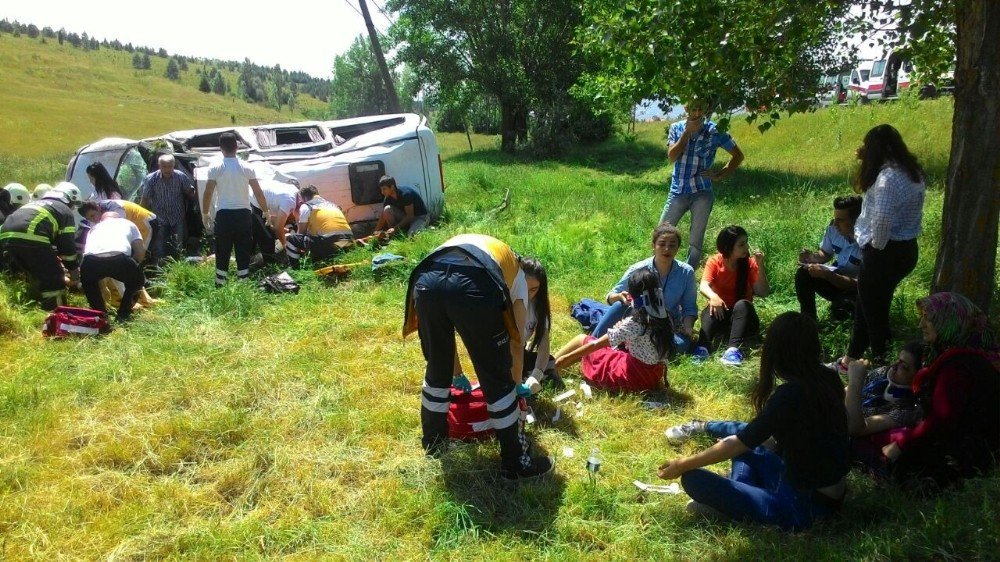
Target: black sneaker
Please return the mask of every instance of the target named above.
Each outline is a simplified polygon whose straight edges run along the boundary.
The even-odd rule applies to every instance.
[[[533,458],[529,467],[517,471],[501,470],[501,477],[505,480],[512,482],[524,481],[548,475],[554,470],[554,459],[551,457],[544,456]]]
[[[566,386],[561,376],[556,369],[548,369],[544,372],[546,376],[544,383],[550,383],[555,389],[559,390],[563,390]]]

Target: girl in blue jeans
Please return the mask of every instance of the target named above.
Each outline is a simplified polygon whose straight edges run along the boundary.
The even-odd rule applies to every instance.
[[[715,445],[695,455],[668,461],[659,467],[658,475],[663,479],[681,478],[681,484],[692,500],[689,509],[702,512],[713,511],[730,518],[775,525],[787,530],[801,530],[809,527],[816,521],[838,510],[846,492],[845,477],[849,468],[849,443],[843,386],[837,374],[820,363],[821,350],[815,321],[797,312],[787,312],[777,317],[768,329],[762,350],[759,380],[751,398],[757,415],[750,423],[718,422],[703,425],[701,429],[722,438]],[[732,471],[728,478],[701,468],[732,458]],[[772,437],[776,443],[774,450],[762,445]],[[776,376],[784,382],[774,389]]]

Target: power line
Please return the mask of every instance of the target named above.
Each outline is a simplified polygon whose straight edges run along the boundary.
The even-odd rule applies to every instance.
[[[352,8],[358,15],[364,19],[364,15],[363,14],[358,7],[354,6],[349,0],[344,0],[346,4]],[[386,36],[386,32],[376,28],[376,30],[380,36],[384,37]],[[373,27],[375,22],[372,22]]]

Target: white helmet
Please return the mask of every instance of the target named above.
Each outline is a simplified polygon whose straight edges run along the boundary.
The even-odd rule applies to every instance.
[[[16,208],[22,206],[30,201],[31,197],[29,192],[25,186],[19,183],[14,182],[7,185],[4,188],[10,195],[11,204]]]
[[[52,189],[52,185],[45,183],[39,183],[35,188],[32,193],[32,199],[38,200],[42,198],[46,193]]]
[[[59,183],[50,193],[55,192],[62,195],[66,203],[72,206],[76,206],[83,202],[80,196],[80,188],[66,181]]]

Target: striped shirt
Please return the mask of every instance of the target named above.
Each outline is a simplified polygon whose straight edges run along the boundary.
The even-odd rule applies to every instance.
[[[835,259],[833,264],[839,274],[854,278],[858,277],[861,261],[861,250],[856,241],[849,240],[840,233],[834,225],[829,224],[820,245],[822,252],[828,256],[834,255]]]
[[[165,224],[173,226],[182,224],[185,220],[187,206],[185,194],[190,194],[193,186],[190,177],[180,171],[175,169],[169,179],[163,178],[160,171],[158,170],[147,175],[142,184],[142,199],[149,201],[149,209]]]
[[[699,174],[709,169],[713,165],[717,150],[721,147],[730,152],[736,148],[736,143],[728,133],[719,132],[714,122],[706,120],[700,131],[696,134],[690,137],[683,154],[675,161],[670,188],[672,194],[687,194],[711,190],[712,182]],[[668,147],[677,143],[686,129],[686,119],[671,124],[668,131]]]
[[[915,239],[921,232],[922,211],[925,193],[925,185],[923,181],[913,182],[904,170],[887,163],[880,171],[874,183],[864,195],[861,214],[855,225],[855,237],[861,249],[870,244],[878,250],[884,249],[889,241],[902,241]]]

